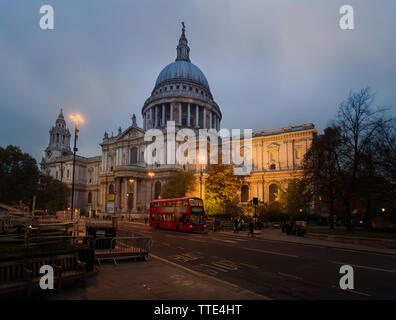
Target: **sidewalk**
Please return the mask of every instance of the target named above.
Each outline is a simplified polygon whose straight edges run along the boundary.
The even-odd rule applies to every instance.
[[[287,235],[280,230],[282,229],[262,229],[262,236],[258,236],[254,239],[260,239],[274,241],[281,241],[291,243],[299,244],[312,245],[342,249],[350,250],[365,251],[375,253],[387,254],[392,255],[396,255],[396,250],[392,249],[369,246],[356,244],[345,243],[328,240],[323,240],[306,237],[300,237],[293,235]],[[237,234],[232,231],[217,231],[221,233],[234,236],[243,237],[247,238],[248,232],[246,231],[241,231]],[[353,240],[357,240],[360,238],[356,238]]]
[[[85,288],[78,288],[74,286],[69,288],[65,287],[61,294],[57,294],[56,291],[35,296],[35,299],[66,300],[101,300],[105,299],[118,300],[208,300],[216,299],[237,300],[253,300],[266,299],[267,297],[239,287],[233,284],[196,272],[191,272],[184,267],[180,267],[175,264],[166,262],[161,258],[155,258],[151,255],[148,261],[132,262],[124,261],[117,265],[111,263],[103,264],[99,267],[99,273],[96,277],[92,277],[87,279]]]

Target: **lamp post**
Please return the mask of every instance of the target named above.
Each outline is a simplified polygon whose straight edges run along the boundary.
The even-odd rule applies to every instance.
[[[155,175],[155,173],[153,172],[149,172],[148,175],[150,177],[151,183],[151,188],[150,201],[152,201],[152,192],[153,184],[152,180]]]
[[[74,217],[74,195],[75,175],[75,167],[76,153],[78,150],[76,146],[78,135],[79,130],[78,130],[77,126],[79,122],[83,122],[84,120],[81,115],[77,114],[70,114],[70,119],[74,122],[75,126],[74,135],[74,139],[73,158],[72,179],[72,183],[71,208],[71,218],[73,221]]]
[[[205,158],[203,155],[199,155],[198,160],[199,160],[200,168],[200,197],[202,200],[202,189],[203,173],[203,165]]]

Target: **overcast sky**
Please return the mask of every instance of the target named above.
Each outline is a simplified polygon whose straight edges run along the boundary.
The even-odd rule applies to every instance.
[[[17,145],[40,161],[49,140],[49,129],[54,123],[62,106],[66,115],[78,111],[87,118],[80,131],[79,151],[82,156],[100,155],[99,145],[105,131],[116,133],[119,126],[124,129],[130,125],[133,112],[137,115],[138,125],[142,126],[141,107],[149,96],[160,70],[176,58],[176,48],[181,30],[181,21],[185,21],[191,61],[202,69],[208,80],[213,96],[223,112],[222,127],[233,128],[271,129],[313,122],[320,133],[336,114],[338,104],[348,96],[349,92],[369,85],[376,94],[376,104],[393,106],[393,114],[396,104],[396,0],[348,0],[355,10],[355,30],[344,31],[339,28],[339,8],[347,2],[336,0],[124,0],[0,0],[0,146]],[[46,4],[52,5],[55,12],[55,29],[44,31],[39,28],[40,7]]]

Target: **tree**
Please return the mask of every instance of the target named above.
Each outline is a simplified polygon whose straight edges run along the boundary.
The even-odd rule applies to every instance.
[[[374,96],[368,87],[356,93],[350,93],[348,99],[340,104],[337,119],[335,123],[340,131],[340,135],[341,143],[336,154],[337,175],[345,188],[336,188],[343,201],[345,209],[345,217],[348,230],[352,230],[351,215],[351,204],[354,198],[363,194],[359,192],[362,177],[365,179],[372,178],[376,175],[374,163],[376,155],[373,148],[381,130],[383,123],[387,122],[384,117],[385,108],[378,108],[374,109],[372,106],[374,100]],[[367,199],[368,207],[365,214],[369,215],[370,209],[370,200]],[[372,193],[366,189],[366,197]]]
[[[47,209],[51,211],[65,210],[68,204],[68,197],[70,193],[70,189],[63,183],[49,176],[41,174],[40,177],[37,195],[37,209]]]
[[[167,183],[165,184],[161,190],[161,198],[166,199],[185,197],[189,193],[193,191],[196,185],[196,177],[192,173],[181,170],[171,176]]]
[[[8,204],[21,201],[30,206],[32,203],[33,196],[37,190],[39,174],[39,170],[37,166],[36,160],[26,153],[23,153],[19,147],[10,145],[5,148],[0,147],[0,202]]]
[[[206,212],[209,214],[223,214],[237,215],[239,211],[236,200],[240,184],[238,177],[234,175],[232,166],[226,166],[220,163],[218,164],[211,165],[209,170],[205,185],[205,202]]]
[[[294,215],[298,213],[306,212],[306,208],[307,208],[311,200],[311,196],[310,192],[307,187],[304,180],[293,180],[288,183],[288,188],[280,190],[280,201],[281,207],[283,212],[289,215]]]
[[[325,129],[324,134],[314,137],[312,144],[305,156],[303,161],[304,177],[305,185],[309,185],[313,186],[313,194],[315,201],[318,196],[321,201],[328,205],[330,216],[330,228],[334,228],[335,205],[336,197],[336,190],[338,181],[337,176],[337,155],[341,142],[340,129],[334,126]]]

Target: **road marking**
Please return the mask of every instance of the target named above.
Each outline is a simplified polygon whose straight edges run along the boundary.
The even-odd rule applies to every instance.
[[[295,258],[298,258],[298,256],[289,254],[282,253],[270,251],[263,250],[259,249],[255,249],[246,247],[240,247],[243,249],[253,251],[265,253],[270,254],[284,256]]]
[[[212,266],[212,264],[200,264],[200,266],[201,266],[214,269],[219,271],[222,272],[226,272],[230,271],[223,266],[220,266],[214,265],[214,262]]]
[[[289,274],[280,272],[278,272],[279,275],[290,278],[298,280],[303,280],[303,278],[301,277]]]
[[[380,271],[385,272],[392,273],[396,274],[396,270],[391,270],[374,267],[371,267],[358,265],[352,264],[341,262],[336,261],[332,261],[330,262],[334,264],[345,265],[350,265],[350,266],[359,268],[364,269],[376,271]]]
[[[364,254],[374,255],[383,256],[394,258],[396,258],[396,255],[384,254],[369,252],[362,251],[358,250],[348,249],[342,249],[334,248],[334,250],[339,251],[351,252],[361,254],[363,253]]]
[[[176,247],[177,249],[184,250],[184,248],[182,247]]]
[[[273,300],[272,298],[263,295],[252,291],[241,287],[237,285],[224,280],[219,279],[215,277],[199,272],[183,266],[179,264],[160,257],[152,254],[153,253],[150,253],[150,257],[164,262],[170,264],[174,266],[182,269],[190,273],[200,277],[203,277],[209,280],[218,282],[231,287],[253,294],[262,299],[267,300]]]
[[[342,291],[343,292],[349,292],[354,293],[360,295],[366,296],[367,297],[371,297],[372,295],[365,293],[355,290],[351,290],[351,289],[344,290],[334,285],[333,284],[332,288],[335,288]]]
[[[178,238],[176,236],[172,235],[165,235],[166,237],[173,238]]]
[[[238,243],[236,241],[228,240],[220,240],[220,241],[228,243]]]
[[[165,242],[161,242],[159,243],[166,246],[170,246],[170,244]]]
[[[259,269],[259,267],[257,266],[255,266],[243,263],[240,263],[240,265],[245,266],[250,268]]]

